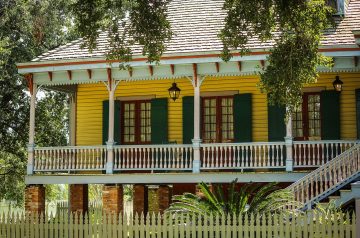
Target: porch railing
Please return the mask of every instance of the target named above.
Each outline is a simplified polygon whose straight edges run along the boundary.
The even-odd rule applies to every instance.
[[[34,155],[35,159],[34,164],[34,171],[62,171],[85,170],[103,170],[105,167],[107,157],[107,153],[106,146],[67,146],[63,147],[47,147],[35,148]]]
[[[360,141],[348,140],[331,140],[327,141],[293,141],[293,151],[294,167],[317,167],[322,165],[326,163],[338,155],[342,153],[352,147]]]
[[[285,142],[256,142],[254,143],[234,143],[212,144],[201,144],[201,169],[241,169],[264,168],[285,168]]]
[[[284,142],[254,142],[252,143],[238,143],[204,144],[200,144],[200,158],[195,158],[194,157],[194,147],[190,144],[184,145],[178,144],[156,145],[122,145],[114,146],[111,150],[113,154],[113,171],[169,171],[173,170],[182,171],[193,169],[193,160],[200,159],[200,170],[224,170],[235,169],[239,170],[248,169],[267,169],[272,168],[284,169],[286,166],[286,159],[291,157],[286,154],[288,145]],[[35,148],[34,153],[34,172],[65,172],[87,170],[105,170],[109,151],[107,147],[102,145],[97,145],[93,146],[81,146],[47,147]],[[336,141],[299,141],[293,142],[292,148],[293,168],[304,168],[319,167],[358,143],[360,141],[346,141],[338,140]]]
[[[115,159],[114,164],[114,170],[183,170],[192,170],[193,152],[192,145],[169,144],[167,145],[128,145],[114,146],[114,155]]]

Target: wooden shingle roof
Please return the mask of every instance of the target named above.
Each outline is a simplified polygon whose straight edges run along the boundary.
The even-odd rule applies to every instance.
[[[222,44],[218,36],[218,34],[224,23],[225,12],[222,10],[223,0],[174,0],[170,2],[168,15],[174,35],[170,42],[166,43],[167,49],[164,55],[191,54],[199,54],[207,52],[218,52],[222,50]],[[339,48],[344,47],[355,47],[355,40],[352,31],[360,28],[360,0],[351,0],[349,4],[344,18],[337,17],[336,22],[336,28],[327,30],[322,41],[322,47],[326,48],[333,47]],[[81,49],[82,39],[76,40],[47,52],[32,61],[50,61],[74,59],[104,58],[109,44],[106,32],[100,34],[98,40],[98,47],[91,54],[86,48]],[[253,50],[258,49],[268,49],[273,45],[274,41],[264,42],[260,42],[258,39],[254,38],[249,41],[248,47]],[[132,47],[134,55],[141,55],[141,47],[136,46]]]

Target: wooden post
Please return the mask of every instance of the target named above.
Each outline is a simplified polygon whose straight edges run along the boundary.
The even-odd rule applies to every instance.
[[[30,94],[31,95],[30,102],[30,117],[29,128],[29,132],[28,151],[28,153],[27,174],[29,175],[33,174],[34,161],[34,157],[35,139],[34,140],[35,134],[35,114],[36,98],[37,88],[36,84],[33,83],[33,77],[29,75],[30,76],[26,76],[28,82]]]
[[[114,107],[115,93],[116,85],[114,84],[114,80],[112,79],[111,70],[112,69],[108,69],[107,71],[108,75],[108,83],[107,87],[109,92],[109,116],[108,137],[108,141],[106,142],[107,146],[107,154],[106,173],[108,174],[112,174],[113,172],[114,151]]]
[[[292,118],[290,115],[286,124],[286,137],[283,139],[285,139],[286,151],[286,171],[293,171],[293,144],[292,125]]]
[[[71,146],[75,146],[76,144],[76,93],[74,93],[70,95],[70,100],[69,104],[70,109],[69,124],[70,137],[69,140]]]
[[[200,150],[201,139],[200,136],[200,99],[200,90],[201,82],[198,77],[196,70],[196,64],[194,67],[194,73],[192,83],[193,81],[194,93],[194,138],[192,139],[192,143],[194,152],[193,167],[193,173],[199,173],[200,171],[200,162],[201,164],[200,157],[201,157]]]

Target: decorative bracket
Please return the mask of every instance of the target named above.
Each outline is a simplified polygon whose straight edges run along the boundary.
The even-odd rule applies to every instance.
[[[243,62],[239,61],[237,62],[239,71],[241,72],[242,68],[242,63]]]
[[[31,74],[28,74],[24,75],[25,79],[26,79],[29,91],[32,96],[33,94],[33,87],[34,89],[33,85],[34,87],[33,78],[33,74],[29,73]]]
[[[220,67],[219,62],[215,62],[216,70],[218,74],[220,70]]]
[[[174,64],[170,64],[170,67],[172,75],[174,75],[175,71],[175,67]]]
[[[107,68],[107,82],[103,82],[107,88],[108,90],[109,91],[113,91],[111,90],[115,91],[117,87],[121,80],[114,80],[112,77],[112,73],[111,68]]]
[[[69,80],[72,80],[72,71],[71,70],[67,70],[67,72]]]
[[[153,66],[151,65],[149,65],[149,71],[151,76],[153,76]]]
[[[359,57],[355,56],[353,58],[354,63],[354,67],[357,67],[358,65],[358,58]]]
[[[52,72],[48,72],[49,80],[52,81],[53,77],[53,73]]]
[[[88,76],[91,81],[92,78],[92,70],[91,69],[87,69]]]
[[[262,70],[264,70],[265,66],[265,61],[264,60],[260,60],[260,62]]]

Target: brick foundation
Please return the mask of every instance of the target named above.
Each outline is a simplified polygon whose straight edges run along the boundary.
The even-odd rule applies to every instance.
[[[147,186],[140,184],[135,184],[133,187],[134,196],[133,197],[133,212],[134,214],[138,213],[139,215],[142,213],[146,214],[148,211],[148,191]]]
[[[185,193],[190,193],[195,194],[196,192],[196,184],[173,184],[172,195],[181,195]]]
[[[25,189],[25,208],[26,212],[39,213],[44,213],[45,211],[45,187],[42,185],[27,185]]]
[[[104,213],[113,213],[118,214],[123,211],[123,189],[122,185],[117,184],[119,185],[104,185],[103,188],[102,196],[103,210]]]
[[[70,194],[70,198],[69,196],[70,204],[70,211],[73,212],[82,213],[86,213],[88,210],[88,185],[86,184],[71,184],[70,186],[69,184]]]
[[[157,191],[158,196],[158,207],[159,213],[163,214],[165,210],[169,207],[171,199],[171,190],[169,186],[167,185],[160,185]]]

